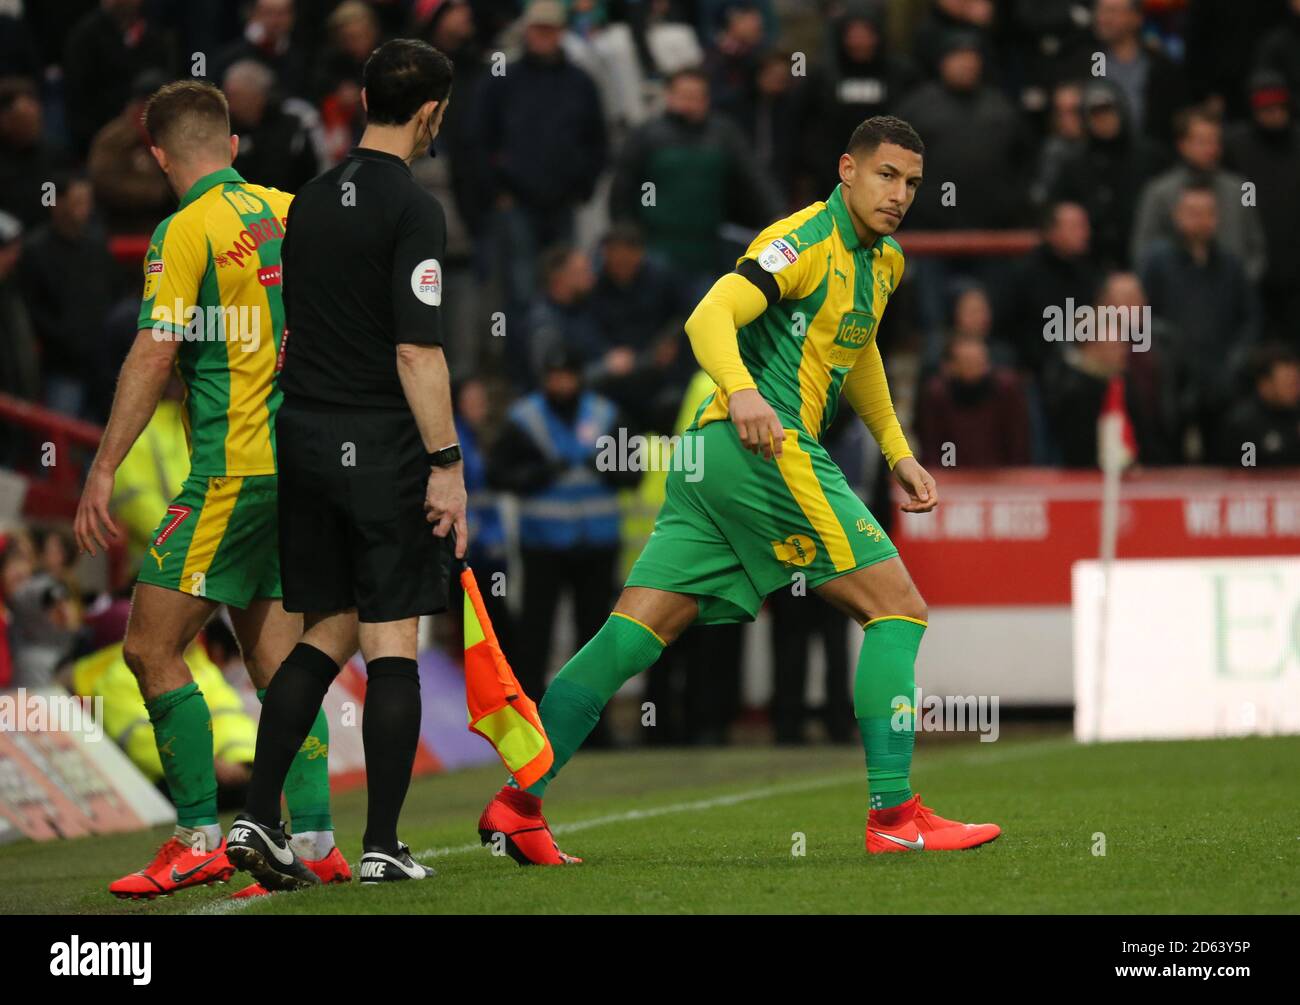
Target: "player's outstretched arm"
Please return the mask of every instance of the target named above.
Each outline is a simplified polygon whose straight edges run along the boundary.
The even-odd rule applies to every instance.
[[[116,470],[149,422],[164,391],[174,367],[179,344],[175,338],[159,338],[153,329],[145,328],[139,330],[120,372],[108,423],[99,447],[90,467],[74,523],[74,532],[79,549],[95,556],[95,546],[107,551],[107,539],[115,539],[119,536],[109,512]]]
[[[776,413],[760,394],[740,355],[737,337],[740,328],[756,319],[767,309],[768,302],[764,293],[748,279],[736,273],[729,273],[718,280],[697,306],[684,326],[697,361],[727,396],[730,417],[744,446],[750,451],[768,458],[781,456],[784,432]]]

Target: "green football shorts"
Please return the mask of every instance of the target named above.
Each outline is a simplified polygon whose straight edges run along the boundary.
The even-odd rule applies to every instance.
[[[777,589],[791,587],[801,573],[808,588],[898,555],[896,548],[820,443],[807,434],[787,427],[781,461],[767,460],[744,449],[732,422],[716,421],[684,434],[679,450],[690,464],[674,463],[667,478],[666,496],[649,540],[630,573],[627,585],[693,595],[699,600],[699,624],[754,620],[764,598]]]
[[[276,475],[211,477],[190,475],[158,526],[141,569],[138,581],[206,598],[242,609],[255,599],[281,598],[278,531],[277,482]]]

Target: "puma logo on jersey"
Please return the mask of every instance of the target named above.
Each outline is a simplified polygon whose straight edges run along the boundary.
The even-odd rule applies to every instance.
[[[847,285],[847,278],[846,274],[842,272],[838,269],[834,269],[834,274],[839,278]]]
[[[151,546],[149,553],[156,561],[160,572],[162,571],[165,559],[170,556],[171,552],[160,554],[157,552],[156,548]]]

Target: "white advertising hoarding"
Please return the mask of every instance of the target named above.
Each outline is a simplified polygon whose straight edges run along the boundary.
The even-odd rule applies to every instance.
[[[1075,736],[1082,741],[1195,738],[1256,734],[1300,733],[1300,558],[1127,560],[1113,562],[1106,576],[1099,561],[1077,562],[1072,568],[1075,713]]]

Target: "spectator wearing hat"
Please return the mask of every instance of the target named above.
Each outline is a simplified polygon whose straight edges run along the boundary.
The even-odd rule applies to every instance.
[[[483,76],[475,118],[483,199],[492,216],[490,254],[504,287],[507,318],[521,318],[536,287],[536,258],[543,248],[573,239],[576,209],[591,198],[608,154],[605,118],[593,78],[566,58],[561,41],[568,18],[560,0],[534,0],[523,15],[524,54],[507,64],[504,74]]]
[[[1218,464],[1238,466],[1248,463],[1259,466],[1300,466],[1300,355],[1291,347],[1276,343],[1260,347],[1252,353],[1247,371],[1252,385],[1249,393],[1230,410],[1218,442],[1215,458]]]
[[[1116,268],[1129,261],[1129,242],[1139,194],[1143,186],[1162,167],[1163,155],[1159,146],[1132,128],[1125,100],[1113,83],[1097,79],[1084,87],[1083,102],[1086,137],[1083,148],[1065,162],[1056,183],[1048,193],[1050,200],[1075,202],[1086,207],[1091,224],[1093,253],[1101,267]]]
[[[1223,168],[1222,126],[1217,115],[1203,107],[1182,110],[1176,117],[1178,163],[1151,181],[1143,188],[1136,215],[1132,241],[1132,261],[1140,262],[1152,243],[1161,238],[1173,238],[1175,230],[1173,215],[1175,205],[1188,185],[1193,182],[1210,186],[1215,194],[1218,210],[1217,240],[1222,249],[1239,259],[1249,280],[1254,284],[1263,277],[1267,262],[1267,242],[1258,206],[1243,204],[1244,177]]]
[[[938,66],[939,80],[923,84],[904,99],[896,112],[926,139],[926,178],[937,183],[923,185],[909,213],[909,224],[918,229],[1000,228],[1016,224],[1029,157],[1028,139],[1016,110],[998,90],[984,82],[984,62],[979,35],[965,30],[944,36]],[[955,198],[944,199],[946,182],[956,187],[946,191]]]
[[[1257,56],[1261,41],[1286,19],[1287,0],[1244,4],[1237,0],[1197,0],[1185,6],[1181,30],[1184,52],[1183,67],[1192,90],[1191,99],[1197,103],[1209,101],[1220,106],[1226,121],[1232,122],[1250,116],[1247,92],[1242,87],[1243,68],[1262,65]]]
[[[1291,93],[1283,76],[1275,71],[1263,69],[1252,77],[1249,92],[1250,118],[1225,129],[1224,164],[1254,183],[1257,205],[1253,212],[1259,214],[1267,249],[1267,265],[1260,284],[1261,299],[1271,337],[1282,338],[1300,349],[1300,330],[1295,323],[1300,314],[1300,127],[1295,123],[1291,108]]]
[[[851,0],[828,23],[823,67],[813,72],[809,88],[818,104],[809,110],[810,126],[815,132],[815,150],[808,153],[817,181],[815,198],[825,197],[838,184],[837,163],[851,133],[864,119],[891,112],[919,81],[918,70],[908,57],[891,51],[885,23],[886,7],[883,0]]]
[[[175,196],[150,151],[151,140],[144,126],[143,111],[148,98],[168,81],[161,71],[145,71],[134,80],[130,98],[121,112],[98,132],[91,144],[88,161],[88,174],[94,189],[97,204],[111,233],[151,233],[158,222],[175,208]]]
[[[993,0],[934,0],[928,12],[916,30],[913,54],[922,72],[931,79],[939,79],[941,75],[940,65],[951,44],[950,40],[955,35],[973,39],[986,66],[994,66],[992,36],[996,13]]]
[[[1047,116],[1046,134],[1040,147],[1030,197],[1035,206],[1043,206],[1049,202],[1049,193],[1053,192],[1066,164],[1081,153],[1085,147],[1087,135],[1084,123],[1083,98],[1083,86],[1077,81],[1065,81],[1055,85],[1051,91]]]
[[[575,637],[581,639],[596,631],[607,617],[613,597],[620,538],[618,488],[635,486],[642,474],[616,455],[605,457],[613,463],[596,463],[610,437],[617,443],[621,422],[615,404],[585,387],[582,373],[588,361],[570,347],[556,345],[544,356],[540,388],[513,403],[488,460],[488,485],[519,495],[519,529],[524,583],[519,635],[529,643],[512,658],[521,685],[529,694],[542,694],[545,686],[559,600],[567,594],[572,602]]]

